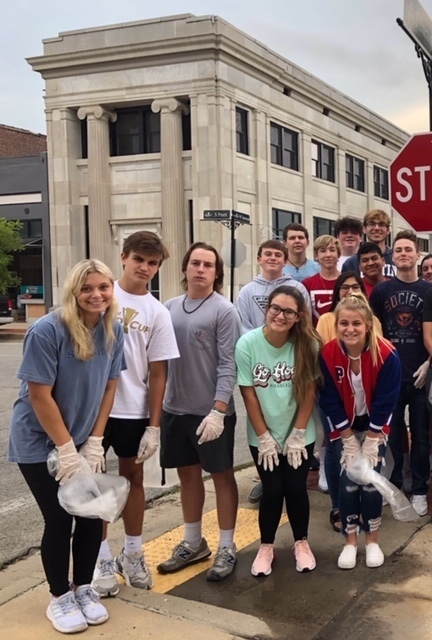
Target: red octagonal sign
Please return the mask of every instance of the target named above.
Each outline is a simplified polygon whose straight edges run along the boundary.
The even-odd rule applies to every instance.
[[[390,180],[391,206],[418,232],[432,232],[432,133],[425,133],[412,136],[390,165]]]

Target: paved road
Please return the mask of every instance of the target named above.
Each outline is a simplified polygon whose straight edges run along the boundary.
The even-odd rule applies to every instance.
[[[0,565],[23,555],[31,548],[39,546],[42,530],[41,516],[27,487],[16,465],[7,462],[7,445],[10,419],[13,403],[18,394],[19,382],[16,376],[21,357],[22,342],[5,341],[0,343],[0,360],[1,364],[0,379],[0,449],[1,453],[0,476]],[[235,453],[236,465],[243,465],[250,462],[250,454],[246,443],[245,428],[245,413],[243,403],[236,392],[238,419],[236,437],[236,449]],[[149,500],[166,492],[160,488],[146,491]],[[116,468],[116,462],[113,455],[109,455],[108,470],[114,472]]]

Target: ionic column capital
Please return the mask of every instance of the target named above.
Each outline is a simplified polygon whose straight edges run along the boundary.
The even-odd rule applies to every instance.
[[[186,115],[189,113],[189,108],[183,103],[179,101],[175,98],[163,98],[161,99],[157,99],[152,102],[151,108],[154,113],[165,112],[178,113]]]
[[[99,120],[104,120],[114,122],[117,120],[117,113],[113,111],[109,110],[105,108],[100,105],[90,105],[90,106],[79,107],[77,114],[79,119],[83,120],[90,117]]]

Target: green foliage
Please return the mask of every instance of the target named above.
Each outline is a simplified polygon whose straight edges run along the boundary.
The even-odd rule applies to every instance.
[[[9,271],[9,266],[13,259],[13,252],[22,250],[23,247],[20,232],[22,225],[19,221],[10,221],[0,217],[0,294],[5,294],[8,287],[19,284],[20,280],[16,273]]]

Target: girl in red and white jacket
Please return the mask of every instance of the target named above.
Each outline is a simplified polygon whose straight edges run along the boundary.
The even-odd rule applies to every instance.
[[[361,526],[366,534],[366,566],[371,567],[382,566],[384,555],[378,544],[378,531],[381,524],[382,497],[372,485],[358,485],[348,478],[346,471],[356,454],[361,450],[373,469],[379,472],[385,451],[385,437],[388,433],[391,416],[397,401],[401,380],[401,365],[397,352],[390,342],[378,336],[375,330],[371,308],[363,297],[349,296],[340,302],[335,310],[336,338],[325,345],[321,353],[320,362],[324,378],[324,387],[320,395],[320,406],[327,417],[330,429],[340,432],[342,445],[339,505],[342,523],[342,532],[345,537],[345,546],[337,561],[340,569],[351,569],[355,567],[357,554],[357,537]]]

